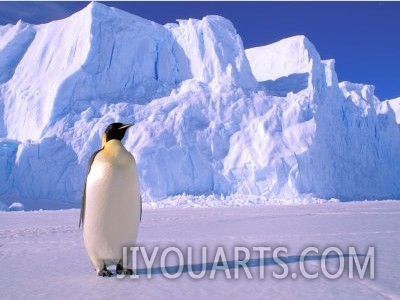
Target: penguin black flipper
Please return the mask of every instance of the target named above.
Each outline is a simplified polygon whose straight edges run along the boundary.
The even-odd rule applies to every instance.
[[[81,225],[83,226],[85,214],[85,209],[86,193],[87,177],[90,172],[91,168],[91,167],[96,156],[103,148],[101,148],[93,153],[89,160],[88,164],[88,168],[85,181],[82,198],[81,204],[80,217],[79,223],[79,227],[80,229]]]

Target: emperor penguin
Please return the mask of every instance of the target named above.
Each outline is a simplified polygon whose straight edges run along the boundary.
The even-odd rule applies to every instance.
[[[94,153],[90,158],[82,200],[79,226],[83,225],[83,235],[85,247],[98,276],[113,276],[112,272],[108,270],[106,266],[116,265],[116,274],[132,275],[134,271],[122,265],[123,253],[123,247],[131,247],[135,245],[142,212],[140,188],[135,157],[122,145],[122,140],[128,128],[135,124],[112,123],[106,129],[103,135],[102,148]]]

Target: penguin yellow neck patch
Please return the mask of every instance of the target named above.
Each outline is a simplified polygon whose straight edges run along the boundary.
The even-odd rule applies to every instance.
[[[102,148],[104,148],[106,144],[106,139],[107,137],[105,133],[104,133],[102,137]]]

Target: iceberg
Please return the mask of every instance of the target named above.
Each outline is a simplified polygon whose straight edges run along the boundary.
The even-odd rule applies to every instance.
[[[24,208],[79,207],[89,157],[101,144],[101,135],[108,124],[115,121],[136,123],[125,139],[126,146],[136,157],[144,201],[155,201],[182,194],[199,195],[252,195],[267,201],[278,198],[292,200],[307,195],[328,199],[352,200],[400,198],[399,152],[400,148],[400,99],[381,101],[375,96],[373,85],[338,82],[333,59],[323,61],[312,43],[304,36],[293,36],[270,45],[245,50],[232,22],[220,16],[206,16],[202,19],[179,20],[175,23],[162,25],[93,1],[81,11],[65,19],[39,25],[20,23],[0,27],[0,197],[1,207],[8,207],[14,202],[20,202]]]

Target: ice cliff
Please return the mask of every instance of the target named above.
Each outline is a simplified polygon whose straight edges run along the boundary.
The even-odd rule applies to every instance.
[[[293,199],[305,194],[323,198],[337,198],[345,200],[400,198],[400,98],[381,102],[375,97],[373,86],[338,81],[334,67],[334,60],[322,60],[312,43],[304,36],[291,37],[270,45],[245,50],[232,23],[221,16],[207,16],[200,20],[191,19],[164,26],[98,3],[91,3],[83,10],[65,19],[41,25],[19,24],[0,26],[0,199],[6,207],[17,199],[27,208],[78,207],[80,200],[88,159],[93,151],[100,147],[100,136],[109,122],[135,122],[125,141],[126,147],[136,156],[144,200],[157,200],[177,194],[251,194],[267,199]]]

